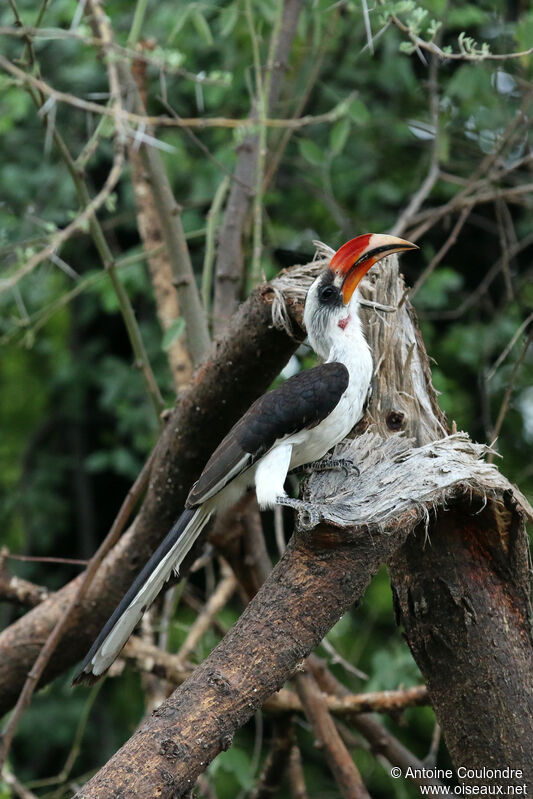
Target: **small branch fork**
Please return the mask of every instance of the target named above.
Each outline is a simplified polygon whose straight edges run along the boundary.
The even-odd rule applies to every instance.
[[[533,47],[523,51],[501,54],[495,54],[488,52],[481,52],[469,53],[463,48],[460,53],[447,52],[441,49],[437,43],[425,40],[418,36],[404,23],[395,15],[390,15],[390,19],[393,23],[402,33],[406,34],[415,47],[420,50],[425,50],[441,60],[448,60],[478,62],[487,60],[498,61],[521,58],[525,57],[533,53]]]

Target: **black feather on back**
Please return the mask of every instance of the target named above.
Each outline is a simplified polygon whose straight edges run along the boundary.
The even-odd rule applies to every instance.
[[[199,504],[213,494],[215,489],[220,490],[234,477],[249,467],[273,446],[275,441],[302,429],[315,427],[333,411],[348,386],[349,376],[347,368],[339,362],[330,362],[299,373],[289,379],[279,387],[258,398],[244,415],[233,427],[210,458],[199,479],[193,486],[187,500],[188,507]]]

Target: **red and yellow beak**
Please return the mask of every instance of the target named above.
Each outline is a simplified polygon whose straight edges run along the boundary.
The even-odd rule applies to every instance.
[[[341,287],[344,304],[348,304],[356,288],[363,277],[374,264],[381,259],[393,253],[414,249],[418,249],[417,245],[393,236],[382,234],[364,234],[353,239],[344,244],[335,254],[330,263],[331,270],[342,279]]]

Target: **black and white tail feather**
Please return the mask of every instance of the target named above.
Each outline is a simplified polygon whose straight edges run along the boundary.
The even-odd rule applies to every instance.
[[[73,681],[76,684],[98,678],[109,668],[126,642],[146,610],[153,602],[173,572],[178,573],[181,564],[214,512],[205,506],[185,509],[170,531],[142,569],[101,631],[85,658],[78,673]]]

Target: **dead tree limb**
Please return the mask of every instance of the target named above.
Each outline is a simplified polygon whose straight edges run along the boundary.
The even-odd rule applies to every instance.
[[[84,799],[107,796],[121,790],[143,797],[159,796],[163,799],[182,796],[189,791],[195,780],[214,756],[231,745],[234,733],[292,674],[297,665],[319,642],[347,608],[362,595],[372,576],[401,540],[401,534],[374,536],[365,528],[342,530],[323,524],[314,530],[294,537],[286,552],[233,628],[211,654],[138,731],[130,740],[83,788]],[[400,523],[407,533],[407,519],[396,517]]]
[[[484,480],[494,496],[510,488],[494,467],[475,459],[476,448],[458,436],[414,453],[408,440],[399,435],[383,440],[370,430],[343,450],[343,456],[356,454],[361,474],[350,481],[328,475],[314,499],[325,521],[312,531],[302,531],[294,536],[286,552],[232,630],[187,681],[181,686],[82,790],[86,799],[106,796],[129,785],[135,773],[134,789],[138,796],[182,796],[212,757],[230,744],[236,730],[289,678],[300,661],[314,648],[344,611],[360,597],[382,561],[387,560],[418,524],[423,526],[437,497],[448,504],[468,490],[472,472],[479,468],[474,481]],[[399,502],[391,490],[391,478],[395,486],[411,485],[410,494]],[[367,524],[370,497],[374,496],[379,509],[375,524]],[[464,474],[455,479],[455,467],[446,471],[456,458],[466,473],[468,457],[471,465],[467,480]],[[328,487],[333,479],[344,483],[341,497],[332,496]],[[413,474],[424,474],[417,491],[412,488]],[[353,509],[353,493],[363,498],[360,508]],[[356,512],[347,527],[347,513]]]
[[[173,277],[169,254],[165,250],[157,249],[164,239],[162,227],[148,176],[144,168],[141,156],[137,147],[131,142],[128,146],[128,156],[131,166],[131,181],[135,197],[138,230],[147,256],[158,319],[164,334],[181,315],[177,290],[173,282]],[[167,356],[175,387],[177,391],[186,387],[190,380],[192,372],[191,360],[184,343],[184,338],[180,337],[171,342],[167,348]],[[139,59],[132,63],[132,75],[137,83],[143,107],[145,107],[146,62]]]

